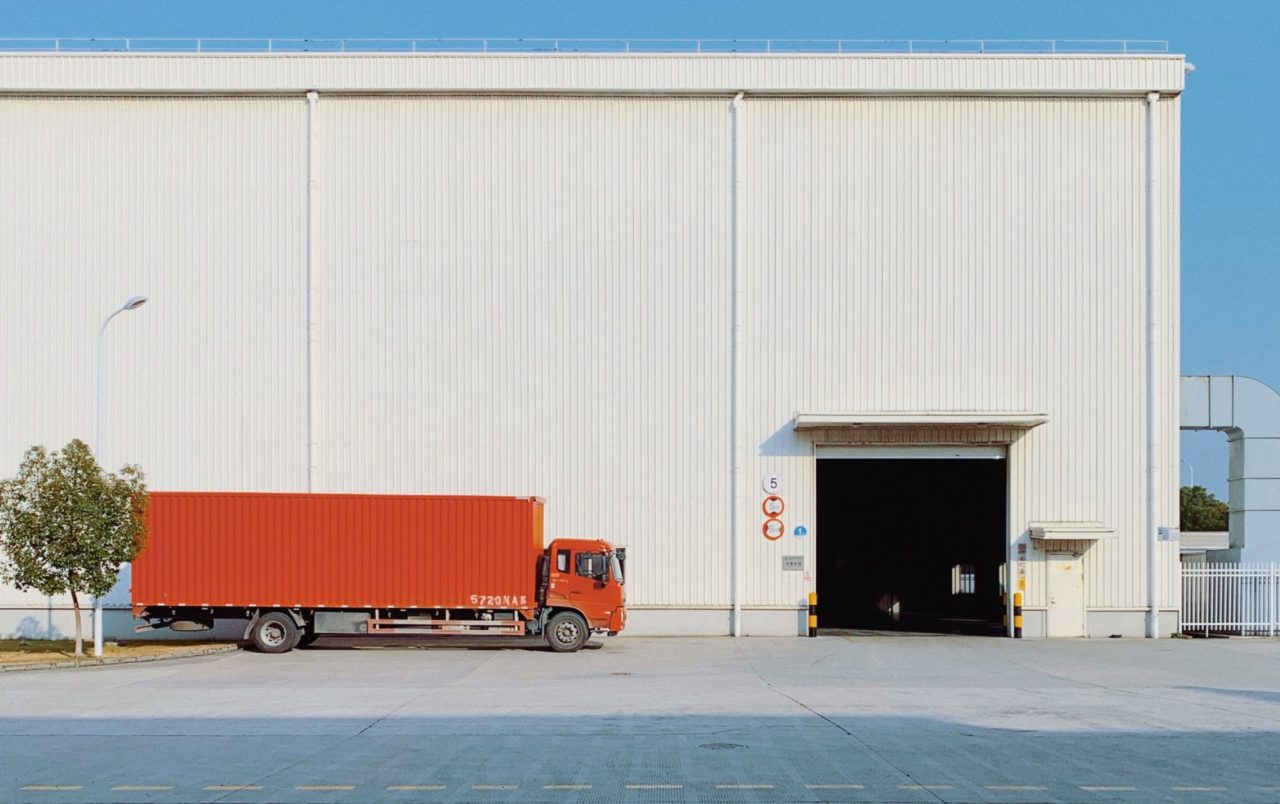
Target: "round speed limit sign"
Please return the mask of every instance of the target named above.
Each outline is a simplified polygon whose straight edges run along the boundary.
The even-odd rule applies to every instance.
[[[782,478],[775,474],[767,474],[762,480],[762,488],[765,493],[769,495],[780,495],[783,489]]]
[[[784,500],[780,496],[774,495],[767,496],[762,504],[762,510],[766,517],[773,518],[779,517],[783,512],[785,508]]]
[[[766,539],[773,541],[780,539],[785,532],[785,526],[779,519],[767,519],[762,526],[762,532]]]

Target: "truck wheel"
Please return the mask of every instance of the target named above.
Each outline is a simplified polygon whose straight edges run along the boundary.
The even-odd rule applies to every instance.
[[[254,646],[262,653],[283,653],[292,650],[299,636],[297,627],[292,617],[281,612],[269,612],[258,619],[253,626],[251,637]]]
[[[546,627],[546,639],[551,649],[557,652],[573,652],[579,650],[588,640],[590,632],[586,622],[580,615],[572,612],[561,612],[554,615],[549,621]]]

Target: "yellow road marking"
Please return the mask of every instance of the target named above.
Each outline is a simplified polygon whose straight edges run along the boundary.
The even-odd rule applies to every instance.
[[[592,789],[592,784],[549,784],[543,786],[543,789],[550,790],[585,790]]]
[[[1124,786],[1092,786],[1080,785],[1079,789],[1089,792],[1131,792],[1136,791],[1136,787]]]
[[[52,792],[61,791],[77,791],[82,790],[82,785],[26,785],[21,790],[28,791]]]
[[[682,789],[684,784],[627,784],[626,789],[649,790],[659,790]]]
[[[356,785],[297,785],[295,789],[309,791],[350,791],[356,789]]]
[[[113,791],[124,792],[170,791],[174,789],[174,785],[117,785],[112,788]]]
[[[477,790],[513,790],[518,789],[518,785],[508,784],[473,784],[470,789]]]
[[[828,789],[834,790],[841,789],[848,789],[857,790],[864,789],[864,785],[860,784],[809,784],[805,786],[809,789],[819,790]]]
[[[953,785],[940,785],[936,784],[932,785],[918,784],[901,784],[897,788],[905,790],[942,790],[953,789]]]
[[[717,789],[772,789],[775,787],[771,784],[716,784]]]
[[[1170,790],[1177,792],[1215,792],[1228,790],[1226,787],[1216,786],[1173,786]]]
[[[986,788],[993,791],[1045,791],[1047,787],[1031,785],[986,785]]]
[[[446,789],[446,785],[434,784],[429,785],[389,785],[386,790],[393,791],[434,791]]]
[[[202,788],[206,791],[228,792],[241,791],[255,791],[263,789],[261,785],[209,785]]]

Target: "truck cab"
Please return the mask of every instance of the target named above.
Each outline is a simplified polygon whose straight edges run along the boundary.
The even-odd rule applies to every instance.
[[[549,615],[546,626],[546,637],[549,645],[584,643],[591,632],[615,634],[623,629],[626,621],[625,600],[625,551],[600,540],[570,539],[552,540],[546,552],[546,570],[543,574],[544,606]],[[586,631],[580,634],[574,630],[582,625],[560,614],[576,613],[586,620]]]

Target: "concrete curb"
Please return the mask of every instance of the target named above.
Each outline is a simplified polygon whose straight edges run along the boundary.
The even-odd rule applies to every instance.
[[[107,658],[86,658],[79,661],[72,660],[10,665],[0,665],[0,673],[34,670],[47,670],[69,668],[86,668],[102,666],[148,662],[232,653],[241,650],[238,644],[212,646],[168,653],[139,656],[131,656]]]

